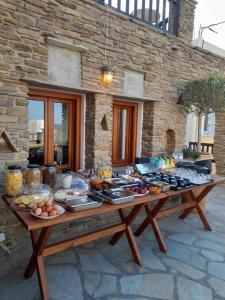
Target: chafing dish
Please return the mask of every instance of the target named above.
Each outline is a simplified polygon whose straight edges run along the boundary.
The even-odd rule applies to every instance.
[[[135,196],[136,196],[136,193],[127,189],[119,188],[114,188],[116,189],[112,189],[105,191],[104,191],[99,194],[104,197],[104,201],[105,201],[112,204],[119,204],[128,202],[133,201]]]
[[[95,208],[101,207],[102,206],[102,202],[99,197],[88,195],[90,196],[71,198],[64,201],[68,207],[70,211],[76,212],[90,209]]]

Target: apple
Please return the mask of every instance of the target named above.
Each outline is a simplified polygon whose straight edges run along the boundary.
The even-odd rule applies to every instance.
[[[145,194],[147,192],[147,188],[145,187],[143,187],[139,189],[139,193],[141,194]]]

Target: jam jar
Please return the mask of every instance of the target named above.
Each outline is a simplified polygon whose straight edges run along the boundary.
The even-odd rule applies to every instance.
[[[7,195],[12,197],[16,195],[21,189],[22,191],[23,183],[23,176],[21,167],[17,166],[9,166],[7,170],[6,179],[6,193]]]
[[[45,165],[43,169],[42,176],[43,174],[43,183],[50,186],[53,190],[56,184],[56,166],[55,164],[51,164],[49,165]]]

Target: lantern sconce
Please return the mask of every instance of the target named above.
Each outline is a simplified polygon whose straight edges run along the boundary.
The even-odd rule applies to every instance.
[[[104,84],[108,85],[112,83],[113,81],[113,76],[114,74],[113,69],[112,67],[108,65],[105,65],[101,68],[102,72],[102,80]]]

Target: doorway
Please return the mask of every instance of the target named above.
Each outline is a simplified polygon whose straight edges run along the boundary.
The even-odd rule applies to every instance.
[[[114,167],[125,166],[134,163],[136,155],[137,130],[138,104],[132,102],[114,101],[113,106],[113,140],[112,147],[113,145],[112,154],[112,163]]]

